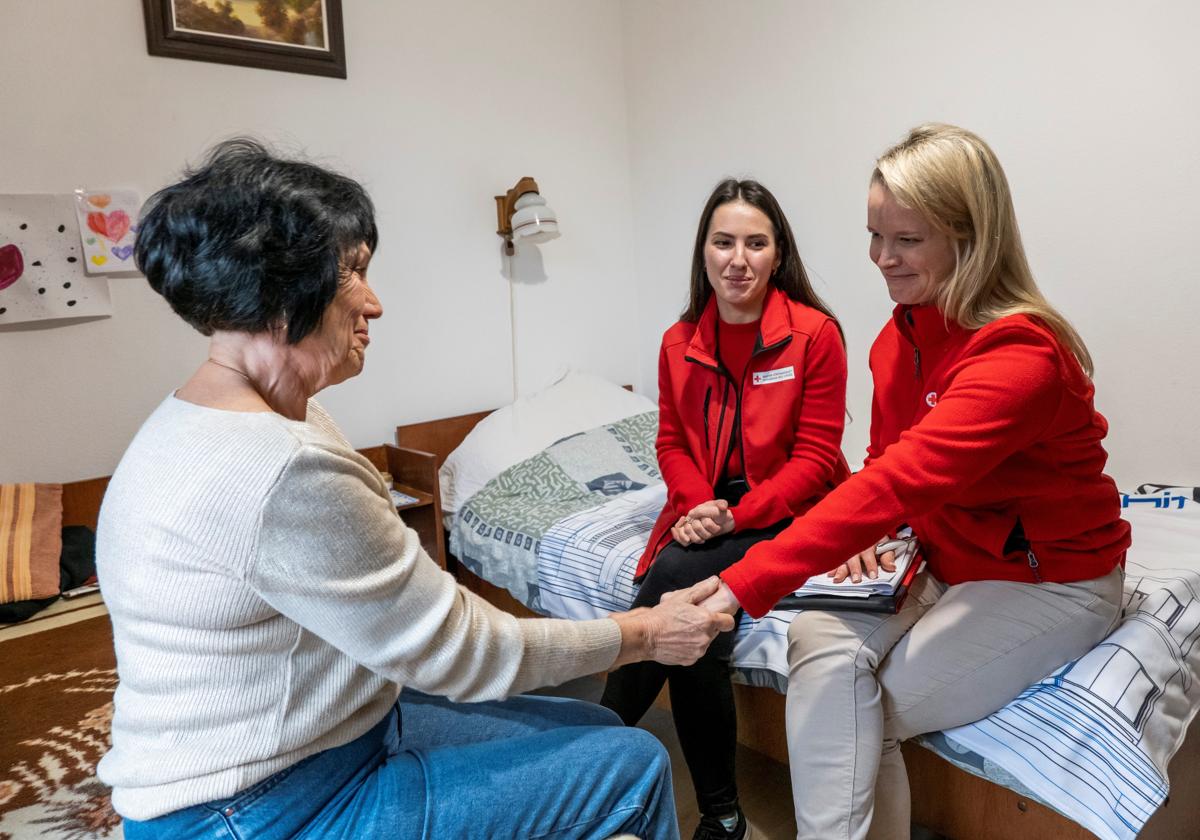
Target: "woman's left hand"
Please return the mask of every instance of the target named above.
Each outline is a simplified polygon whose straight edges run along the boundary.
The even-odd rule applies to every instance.
[[[841,583],[848,578],[854,583],[860,583],[864,574],[871,579],[877,578],[879,569],[889,573],[895,571],[895,550],[890,550],[877,554],[877,546],[873,546],[857,554],[844,563],[827,573],[827,577],[833,578],[833,583]]]

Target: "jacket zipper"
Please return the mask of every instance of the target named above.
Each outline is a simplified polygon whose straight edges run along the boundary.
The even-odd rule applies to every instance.
[[[712,472],[716,471],[719,445],[727,403],[727,396],[728,386],[731,378],[719,361],[715,367],[685,354],[685,361],[697,364],[704,368],[712,371],[724,380],[724,388],[721,400],[721,411],[718,418],[718,423],[715,436],[712,442],[718,445],[714,447],[708,440],[709,425],[708,420],[708,412],[712,391],[711,385],[706,393],[704,409],[704,421],[706,444],[712,451]]]
[[[909,338],[914,346],[913,365],[914,363],[914,376],[917,381],[921,381],[921,364],[920,351],[916,344],[915,339]],[[915,323],[911,309],[905,311],[904,316],[906,321],[910,328],[915,328]]]
[[[769,350],[773,350],[785,345],[791,341],[790,335],[772,345],[759,347],[752,352],[743,372],[741,385],[738,391],[738,404],[735,417],[736,428],[738,436],[738,444],[741,448],[743,468],[743,476],[748,490],[753,488],[747,467],[746,450],[744,443],[744,425],[741,419],[741,412],[744,401],[746,376],[751,373],[751,366],[755,357],[764,353]],[[731,455],[731,451],[726,457],[726,469]]]
[[[744,433],[741,415],[744,401],[746,376],[750,371],[751,363],[755,354],[753,352],[743,371],[742,380],[736,391],[737,405],[735,413],[734,426],[737,436],[737,442],[742,454],[743,475],[747,488],[751,487],[746,466],[746,451],[744,443]],[[732,452],[733,442],[732,439],[727,455],[723,472],[727,472]]]
[[[718,420],[718,424],[714,440],[716,446],[712,447],[713,451],[713,460],[712,469],[713,481],[715,482],[720,479],[717,473],[717,463],[724,417],[726,412],[727,404],[729,383],[730,379],[722,366],[721,370],[725,376],[725,380],[721,400],[721,409]]]
[[[712,386],[708,386],[703,404],[703,423],[705,439],[705,444],[706,448],[711,448],[710,437],[709,411],[712,393]]]
[[[1043,582],[1040,571],[1040,563],[1031,548],[1026,550],[1026,554],[1028,559],[1028,563],[1035,580],[1038,584]]]

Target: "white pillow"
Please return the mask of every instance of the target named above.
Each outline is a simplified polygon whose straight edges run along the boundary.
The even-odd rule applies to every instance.
[[[443,515],[449,518],[489,481],[509,467],[536,454],[559,439],[656,408],[656,403],[644,396],[635,394],[599,377],[579,372],[569,372],[566,376],[548,388],[495,411],[477,424],[460,445],[446,459],[439,471]]]

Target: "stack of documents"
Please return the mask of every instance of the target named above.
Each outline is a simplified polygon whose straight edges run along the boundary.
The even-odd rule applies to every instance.
[[[800,609],[861,610],[876,612],[896,612],[901,605],[913,578],[921,565],[919,543],[907,528],[899,537],[883,541],[875,548],[877,556],[890,551],[895,551],[895,569],[891,573],[879,568],[877,578],[871,579],[864,573],[860,582],[854,583],[849,578],[837,584],[825,572],[809,578],[802,587],[782,599],[775,608]]]

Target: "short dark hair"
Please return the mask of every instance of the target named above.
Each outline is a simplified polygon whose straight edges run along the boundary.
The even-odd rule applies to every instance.
[[[185,172],[184,179],[153,194],[143,208],[136,237],[135,256],[137,266],[178,315],[206,336],[217,330],[260,332],[286,324],[286,341],[296,343],[316,327],[337,290],[343,260],[351,259],[361,243],[375,251],[378,240],[373,204],[362,186],[352,179],[305,161],[282,159],[254,139],[238,138],[217,144],[199,167]]]
[[[772,225],[780,264],[770,278],[770,283],[785,293],[789,298],[822,312],[837,321],[831,310],[814,291],[805,271],[791,227],[778,202],[771,192],[757,181],[728,178],[719,182],[710,195],[701,214],[695,241],[691,271],[688,305],[680,316],[681,320],[694,323],[699,320],[712,294],[712,289],[707,276],[705,257],[705,244],[713,215],[718,207],[736,201],[743,201],[763,212]]]

